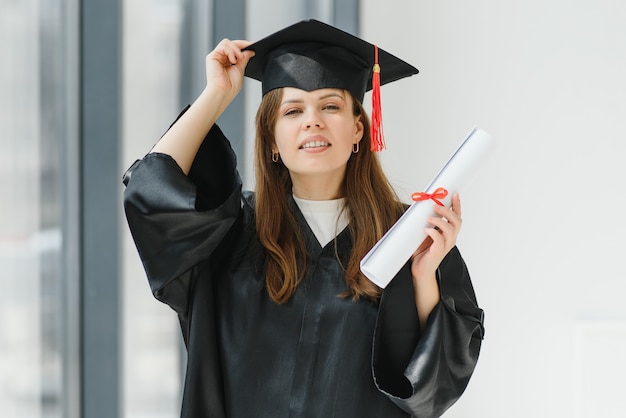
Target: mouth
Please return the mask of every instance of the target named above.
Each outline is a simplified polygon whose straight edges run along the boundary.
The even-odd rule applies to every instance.
[[[299,148],[300,149],[309,149],[322,148],[329,147],[332,145],[331,144],[325,141],[317,140],[313,140],[315,141],[309,141],[302,144]]]

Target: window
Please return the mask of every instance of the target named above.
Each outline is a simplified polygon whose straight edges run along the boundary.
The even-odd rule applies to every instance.
[[[123,3],[123,96],[122,165],[120,175],[136,159],[146,154],[179,113],[179,89],[180,37],[183,14],[181,0],[140,0]],[[122,276],[124,347],[123,357],[124,417],[129,418],[157,418],[176,417],[180,415],[182,337],[175,312],[152,297],[146,277],[125,221],[121,219],[123,246],[122,256],[123,262]]]
[[[77,248],[76,229],[67,215],[75,212],[77,205],[74,180],[67,173],[78,164],[75,157],[77,124],[73,122],[76,112],[76,69],[73,65],[76,49],[71,49],[69,39],[78,39],[71,32],[78,29],[72,18],[76,2],[40,2],[35,0],[4,1],[0,18],[0,37],[3,41],[4,65],[0,66],[0,125],[4,128],[0,140],[0,189],[3,195],[0,209],[0,308],[0,415],[14,417],[66,417],[77,407],[75,399],[77,380],[77,329],[75,320],[78,307],[76,295],[78,258],[71,256]]]

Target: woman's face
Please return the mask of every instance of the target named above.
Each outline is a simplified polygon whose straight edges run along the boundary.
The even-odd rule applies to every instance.
[[[299,178],[314,176],[322,178],[332,176],[342,179],[354,145],[360,141],[363,136],[363,125],[359,116],[354,115],[351,95],[340,89],[321,89],[308,92],[296,88],[284,87],[275,129],[275,151],[279,152],[282,161],[289,171],[294,182]]]

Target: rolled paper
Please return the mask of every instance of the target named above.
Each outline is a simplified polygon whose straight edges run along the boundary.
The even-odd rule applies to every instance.
[[[451,204],[452,195],[460,190],[492,145],[493,139],[489,134],[482,130],[474,128],[461,143],[433,180],[421,194],[414,194],[414,197],[429,196],[421,200],[415,201],[386,233],[363,258],[360,263],[361,270],[366,277],[381,288],[385,288],[419,246],[427,237],[425,228],[431,226],[426,220],[431,216],[436,216],[433,207],[432,196],[436,196],[437,200],[447,207]],[[445,189],[448,193],[442,197],[441,189]]]

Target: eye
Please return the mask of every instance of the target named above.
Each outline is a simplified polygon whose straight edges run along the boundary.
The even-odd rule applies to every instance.
[[[302,112],[301,111],[299,108],[293,108],[286,110],[284,113],[285,116],[293,116],[298,114]]]
[[[333,111],[341,109],[340,108],[340,106],[334,103],[330,103],[323,106],[324,111],[325,110],[329,110]]]

